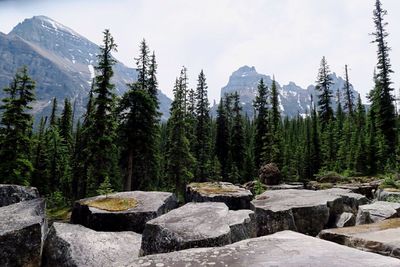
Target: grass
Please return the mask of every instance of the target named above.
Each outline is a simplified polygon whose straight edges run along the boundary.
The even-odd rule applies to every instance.
[[[56,208],[46,209],[47,216],[49,219],[49,221],[59,221],[66,222],[70,220],[71,210],[69,207],[60,207]]]
[[[101,198],[86,202],[84,204],[88,205],[88,206],[103,210],[114,212],[112,211],[124,211],[129,209],[134,208],[138,205],[138,201],[136,199],[132,198],[122,198],[108,197],[104,197],[106,198]]]
[[[191,185],[197,192],[205,194],[217,194],[232,193],[237,192],[237,189],[233,188],[230,188],[225,185],[220,185],[222,184],[215,182],[217,183],[192,183]]]

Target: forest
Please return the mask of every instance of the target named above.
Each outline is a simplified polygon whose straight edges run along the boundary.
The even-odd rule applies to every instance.
[[[24,66],[11,78],[1,105],[0,152],[0,183],[5,183],[36,186],[49,200],[49,205],[67,205],[74,200],[110,191],[155,190],[176,192],[181,197],[188,182],[223,181],[242,184],[257,179],[259,167],[267,163],[275,163],[281,171],[285,182],[297,181],[305,183],[324,173],[335,172],[347,177],[383,175],[395,184],[399,167],[399,115],[396,109],[391,76],[393,72],[390,61],[387,26],[385,19],[387,13],[377,0],[373,18],[375,29],[371,36],[377,50],[377,63],[373,76],[374,86],[368,95],[368,105],[363,104],[359,95],[352,95],[351,83],[346,64],[344,92],[331,92],[331,72],[326,58],[322,57],[319,70],[316,70],[316,87],[319,93],[317,99],[310,98],[310,109],[307,115],[290,118],[281,116],[279,105],[279,91],[274,82],[270,88],[265,85],[263,80],[259,80],[257,96],[253,104],[255,115],[250,117],[243,113],[238,93],[226,95],[220,99],[216,117],[211,117],[207,88],[206,71],[198,73],[197,85],[193,89],[188,83],[188,70],[184,67],[179,71],[174,86],[174,99],[170,109],[170,116],[167,122],[162,122],[157,97],[157,63],[155,54],[144,40],[139,44],[139,55],[135,58],[138,76],[137,81],[127,85],[129,89],[122,97],[117,97],[112,80],[115,60],[111,54],[117,50],[117,46],[109,30],[105,30],[103,43],[99,52],[96,73],[88,99],[85,115],[81,118],[74,118],[73,103],[68,99],[54,99],[51,116],[41,118],[38,129],[33,128],[32,104],[35,100],[35,82],[29,76],[29,70]],[[346,101],[332,108],[332,99],[339,93],[346,95]],[[65,101],[59,116],[57,101]]]

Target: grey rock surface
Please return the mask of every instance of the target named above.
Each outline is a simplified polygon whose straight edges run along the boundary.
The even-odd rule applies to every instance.
[[[142,238],[141,255],[145,255],[168,252],[197,247],[213,247],[226,245],[243,239],[256,237],[256,230],[253,211],[248,210],[230,211],[224,203],[204,202],[202,203],[189,203],[168,213],[146,223]]]
[[[337,219],[335,225],[336,228],[339,228],[353,226],[356,224],[356,217],[353,213],[347,212],[343,212]]]
[[[373,223],[387,219],[392,218],[400,217],[400,203],[396,203],[383,201],[376,201],[375,203],[360,206],[358,212],[356,220],[357,225]]]
[[[400,258],[400,218],[395,218],[382,221],[372,224],[361,225],[350,227],[323,230],[319,235],[320,238],[340,244],[366,251],[373,252],[398,258]]]
[[[390,200],[393,201],[400,202],[400,191],[391,189],[378,189],[376,192],[376,197],[378,201],[386,201]]]
[[[272,235],[256,238],[244,240],[224,247],[214,248],[196,248],[164,254],[152,255],[133,260],[128,266],[135,267],[143,266],[158,267],[208,266],[223,267],[273,267],[319,267],[323,266],[336,267],[350,266],[355,267],[389,267],[400,266],[400,260],[372,253],[365,252],[323,240],[290,231],[283,231]]]
[[[26,201],[6,206],[0,208],[0,266],[40,266],[41,260],[42,245],[47,231],[47,223],[45,215],[45,200],[40,198],[32,200]]]
[[[119,198],[134,198],[138,203],[136,207],[122,211],[108,211],[88,206],[88,202],[98,199],[105,198],[105,196],[99,196],[83,199],[75,202],[71,216],[71,222],[75,224],[79,224],[97,231],[133,231],[139,233],[143,231],[146,222],[159,216],[177,207],[178,203],[176,196],[172,193],[164,192],[154,192],[133,191],[129,192],[121,192],[108,195],[108,197]]]
[[[185,194],[186,202],[222,202],[226,204],[229,208],[233,210],[246,209],[250,209],[250,202],[253,198],[253,194],[248,190],[244,188],[225,182],[206,182],[204,183],[192,183],[187,185]]]
[[[258,229],[258,236],[266,235],[285,230],[291,230],[315,236],[323,229],[333,227],[341,214],[346,211],[355,209],[359,203],[363,203],[365,197],[342,189],[314,191],[308,190],[280,190],[266,191],[251,202],[251,208],[256,214]]]
[[[49,233],[44,246],[43,255],[43,267],[61,266],[78,267],[101,266],[123,266],[134,258],[138,257],[141,243],[141,235],[133,232],[97,232],[79,225],[75,225],[62,223],[54,223],[50,229]]]
[[[34,199],[39,198],[39,193],[37,189],[33,187],[28,187],[16,185],[6,184],[0,184],[0,207],[1,207],[17,203],[23,201],[31,200]]]

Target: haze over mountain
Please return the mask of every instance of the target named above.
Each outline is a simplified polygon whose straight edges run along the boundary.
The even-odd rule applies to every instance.
[[[271,76],[261,74],[256,71],[255,67],[244,66],[233,72],[229,79],[228,84],[221,89],[221,97],[229,93],[234,93],[236,90],[240,96],[244,112],[248,114],[248,116],[252,117],[254,112],[252,104],[257,94],[257,87],[260,79],[264,79],[264,82],[270,89],[272,84],[272,80]],[[317,93],[314,85],[311,85],[306,88],[302,88],[292,81],[286,85],[280,85],[278,81],[275,82],[279,91],[280,108],[283,115],[291,117],[298,115],[304,116],[310,112],[311,94],[316,101],[317,99]],[[337,92],[339,89],[341,102],[343,105],[344,101],[343,89],[345,82],[345,80],[334,73],[331,76],[334,84],[330,88],[334,96],[332,99],[333,108],[336,109],[337,103]],[[354,90],[353,86],[351,84],[351,89],[356,100],[358,92]]]
[[[99,46],[71,29],[45,16],[35,16],[20,23],[8,34],[0,34],[0,87],[3,88],[9,84],[17,69],[25,64],[28,68],[30,74],[36,82],[36,93],[37,99],[33,111],[37,117],[49,114],[51,107],[51,101],[53,97],[57,97],[60,107],[65,97],[69,98],[72,102],[76,102],[76,118],[82,115],[85,109],[85,104],[95,72],[94,67],[97,63],[96,55],[99,51]],[[122,62],[117,62],[114,68],[114,74],[113,81],[116,86],[117,95],[122,95],[128,88],[126,84],[136,80],[137,74],[135,69],[126,67]],[[159,96],[161,111],[167,117],[171,100],[159,90]]]

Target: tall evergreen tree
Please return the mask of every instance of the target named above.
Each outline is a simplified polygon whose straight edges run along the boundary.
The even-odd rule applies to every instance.
[[[103,44],[100,49],[100,53],[98,56],[98,65],[95,69],[97,73],[93,90],[95,94],[93,101],[94,108],[93,121],[90,126],[89,150],[90,150],[88,166],[88,176],[90,183],[89,193],[93,195],[107,176],[114,187],[120,187],[120,181],[118,163],[118,148],[116,144],[116,127],[115,104],[115,94],[114,90],[115,86],[111,81],[113,74],[113,65],[117,62],[112,56],[112,52],[116,51],[116,45],[113,38],[108,30],[104,30],[104,35]]]
[[[354,104],[354,98],[353,93],[351,89],[351,85],[349,79],[348,71],[348,67],[349,66],[345,65],[345,84],[343,90],[344,88],[345,98],[345,105],[344,107],[345,109],[351,117],[353,116]]]
[[[13,80],[9,87],[4,89],[7,97],[3,99],[3,105],[0,107],[3,112],[1,120],[1,125],[3,125],[3,138],[0,145],[0,178],[2,183],[29,184],[33,168],[31,160],[32,138],[32,126],[33,120],[32,116],[29,112],[31,103],[35,100],[34,88],[35,90],[35,82],[29,77],[27,68],[23,67],[22,69],[18,70]]]
[[[169,180],[173,183],[173,187],[178,195],[182,194],[184,190],[184,184],[191,181],[193,177],[191,170],[194,162],[194,158],[190,151],[190,146],[186,131],[187,123],[186,117],[187,81],[186,68],[183,68],[180,75],[179,79],[177,79],[174,90],[174,100],[171,106],[171,116],[168,122],[169,131],[168,138],[168,149],[167,156],[168,160],[167,165],[167,171]]]
[[[230,146],[230,138],[229,117],[228,112],[226,108],[226,100],[228,99],[221,98],[217,111],[216,126],[215,153],[221,166],[221,175],[224,180],[228,180],[229,168]]]
[[[140,54],[137,59],[138,81],[129,85],[130,89],[123,97],[118,107],[119,119],[119,131],[121,146],[121,161],[124,173],[124,190],[128,191],[142,189],[142,190],[154,188],[158,184],[159,168],[159,150],[158,152],[159,133],[158,124],[160,115],[158,111],[157,86],[156,70],[157,66],[154,53],[149,61],[149,50],[145,41],[143,40],[140,46]]]
[[[260,168],[263,163],[265,163],[263,155],[266,154],[264,150],[268,148],[269,143],[265,138],[266,133],[268,133],[270,129],[268,121],[268,99],[269,95],[267,86],[265,84],[263,79],[261,79],[258,85],[258,91],[257,95],[253,104],[256,111],[255,123],[256,127],[255,133],[254,148],[254,153],[256,168]]]
[[[270,157],[271,161],[275,163],[280,167],[282,163],[282,146],[281,123],[281,116],[279,108],[279,94],[277,86],[276,87],[275,76],[272,81],[271,92],[271,139],[272,137],[271,146],[271,153]],[[268,136],[264,137],[268,139]]]
[[[66,98],[64,101],[64,107],[60,120],[60,126],[59,124],[60,131],[60,135],[63,139],[68,149],[70,155],[72,151],[73,142],[72,129],[72,111],[73,113],[72,108],[70,101]]]
[[[325,128],[333,117],[333,110],[331,104],[332,93],[330,88],[333,83],[329,67],[324,56],[321,61],[320,68],[318,73],[316,89],[319,91],[318,100],[318,107],[319,115],[321,122],[322,129],[326,129]]]
[[[201,182],[205,182],[209,177],[210,173],[211,161],[211,126],[210,109],[207,94],[207,89],[206,78],[202,69],[198,77],[198,82],[196,92],[196,119],[195,140],[196,140],[195,153],[194,154],[197,162],[196,167],[196,180]]]
[[[244,164],[245,158],[245,143],[244,128],[243,123],[242,108],[240,104],[240,99],[239,95],[236,91],[233,95],[233,119],[232,134],[231,145],[232,165],[230,170],[231,174],[230,181],[234,183],[243,182],[242,180],[236,180],[235,178],[242,179],[243,175]],[[232,176],[237,171],[237,177]]]
[[[388,12],[382,8],[381,0],[376,0],[375,7],[373,14],[373,18],[375,26],[375,30],[372,34],[374,38],[373,42],[377,44],[378,47],[377,52],[377,59],[378,57],[376,80],[377,86],[375,87],[372,100],[376,106],[376,123],[378,127],[383,135],[383,145],[386,151],[383,152],[388,156],[394,155],[396,147],[396,127],[395,108],[393,102],[393,97],[391,92],[393,91],[390,75],[393,72],[391,66],[389,55],[390,49],[387,42],[388,33],[386,29],[387,23],[384,19]]]

